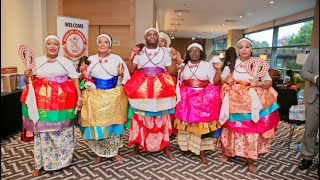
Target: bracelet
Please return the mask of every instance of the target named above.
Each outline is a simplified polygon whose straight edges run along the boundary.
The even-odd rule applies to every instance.
[[[78,97],[78,100],[84,101],[83,100],[81,97]]]

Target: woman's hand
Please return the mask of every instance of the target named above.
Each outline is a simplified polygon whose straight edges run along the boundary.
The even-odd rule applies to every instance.
[[[261,87],[262,86],[262,82],[258,80],[255,80],[251,79],[250,81],[250,85],[254,87]]]
[[[33,73],[32,75],[32,69],[28,69],[24,71],[24,80],[27,85],[29,82],[29,77],[32,77]]]
[[[233,77],[229,75],[229,76],[226,77],[223,81],[229,84],[232,84],[234,81]]]
[[[222,68],[222,63],[218,62],[212,64],[215,69],[217,70],[221,70]]]
[[[81,112],[83,101],[82,103],[82,98],[78,98],[76,104],[76,112],[77,114],[80,110]]]
[[[124,66],[121,62],[118,66],[118,75],[122,77],[123,77],[124,67]]]
[[[176,62],[178,57],[178,52],[172,47],[170,47],[170,55],[172,59],[172,61]]]

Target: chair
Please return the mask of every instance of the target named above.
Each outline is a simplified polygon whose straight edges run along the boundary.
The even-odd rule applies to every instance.
[[[278,110],[280,115],[280,119],[285,122],[289,124],[290,124],[290,131],[288,143],[288,151],[290,148],[290,146],[293,134],[296,126],[301,126],[305,124],[305,121],[296,120],[292,119],[289,119],[289,110],[292,105],[296,105],[298,104],[297,97],[297,91],[293,89],[277,89],[278,94],[277,101],[280,107]]]

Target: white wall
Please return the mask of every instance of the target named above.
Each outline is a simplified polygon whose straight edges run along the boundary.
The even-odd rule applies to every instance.
[[[23,44],[30,46],[34,51],[36,57],[43,55],[44,51],[43,44],[44,37],[46,34],[46,1],[40,0],[1,0],[1,66],[14,66],[18,67],[18,72],[22,73],[26,68],[22,62],[19,58],[18,53],[18,47]]]
[[[135,23],[135,44],[142,43],[140,42],[145,42],[144,37],[144,31],[149,28],[151,27],[155,27],[155,4],[154,0],[136,0]]]

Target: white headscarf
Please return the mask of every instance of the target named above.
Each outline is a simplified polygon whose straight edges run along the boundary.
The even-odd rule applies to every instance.
[[[241,41],[246,41],[250,43],[252,46],[252,44],[251,40],[250,40],[246,38],[242,38],[237,42],[237,46]]]
[[[165,39],[167,46],[168,47],[170,47],[171,42],[171,38],[165,33],[161,32],[159,34],[159,38]]]
[[[96,42],[98,45],[98,41],[100,37],[106,37],[109,41],[111,47],[112,45],[112,41],[110,36],[106,34],[101,34],[97,37]]]
[[[187,49],[188,52],[192,47],[196,47],[200,49],[202,52],[203,50],[202,44],[201,46],[199,43],[193,43],[189,45]]]
[[[153,30],[157,32],[159,35],[159,31],[157,29],[153,28],[147,28],[149,29],[145,30],[145,36],[149,31]]]
[[[60,44],[60,40],[58,36],[54,35],[49,35],[45,38],[44,42],[45,40],[45,44],[49,39],[54,39],[58,41]]]

